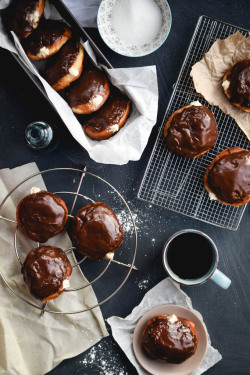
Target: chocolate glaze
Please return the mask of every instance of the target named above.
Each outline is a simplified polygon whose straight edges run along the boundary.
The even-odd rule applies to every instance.
[[[228,91],[230,98],[230,102],[235,103],[239,103],[241,106],[250,108],[250,59],[246,59],[236,63],[232,68],[230,73],[227,77],[227,80],[230,81],[230,85]]]
[[[170,322],[167,317],[160,316],[152,319],[148,326],[146,327],[142,342],[142,345],[148,356],[152,358],[164,360],[169,363],[175,363],[177,364],[183,362],[194,354],[197,348],[198,338],[190,328],[190,325],[188,320],[178,317],[178,321],[175,323]]]
[[[28,15],[33,14],[39,4],[39,0],[15,0],[10,3],[10,5],[7,10],[6,16],[6,20],[7,26],[10,31],[14,31],[20,39],[24,38],[27,34],[32,32],[34,27],[34,21],[29,20],[26,19]]]
[[[181,112],[173,116],[167,135],[165,139],[168,148],[173,152],[183,157],[192,158],[208,150],[213,147],[216,141],[218,133],[217,126],[213,113],[209,109],[204,106],[193,106],[186,108]]]
[[[72,230],[71,229],[72,242],[79,252],[93,259],[103,259],[108,252],[114,252],[121,244],[123,240],[123,231],[115,214],[106,204],[99,202],[91,204],[84,207],[77,213],[73,219]]]
[[[76,107],[83,104],[89,103],[97,94],[101,95],[105,84],[107,84],[107,80],[105,76],[101,71],[97,70],[92,70],[88,71],[84,71],[79,79],[75,85],[69,90],[67,100],[70,107]]]
[[[207,182],[211,190],[216,196],[219,199],[225,202],[230,203],[239,203],[243,201],[246,196],[250,194],[250,151],[245,150],[234,153],[230,153],[230,148],[227,154],[221,157],[213,166],[208,175]]]
[[[49,47],[59,41],[63,36],[67,27],[67,26],[63,21],[47,20],[41,24],[40,23],[38,27],[24,42],[24,48],[26,53],[30,53],[36,56],[40,50],[40,48],[45,47]]]
[[[58,57],[57,55],[55,60],[52,65],[50,65],[46,71],[45,76],[46,79],[50,85],[53,85],[59,81],[63,76],[67,75],[70,68],[74,63],[76,58],[79,53],[80,47],[80,42],[74,39],[70,39],[62,48]]]
[[[22,232],[29,238],[35,241],[44,243],[50,238],[61,232],[67,219],[67,210],[63,207],[61,198],[60,198],[54,194],[44,191],[40,191],[40,192],[33,194],[27,196],[21,200],[17,208],[17,222]]]
[[[68,259],[64,252],[59,248],[52,246],[42,246],[30,251],[23,264],[21,270],[23,274],[24,280],[29,289],[31,294],[36,298],[42,300],[58,292],[63,292],[63,281],[69,277],[72,271],[72,268]]]
[[[99,133],[113,125],[119,124],[119,122],[123,116],[129,102],[129,99],[125,96],[121,94],[118,94],[114,96],[109,96],[109,98],[99,111],[94,113],[91,118],[84,122],[83,125],[84,129],[91,128],[91,131],[95,133]]]

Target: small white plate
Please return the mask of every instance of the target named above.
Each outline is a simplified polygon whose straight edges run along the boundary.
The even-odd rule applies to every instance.
[[[167,38],[171,28],[172,19],[171,14],[170,8],[166,0],[154,0],[161,10],[162,16],[162,26],[160,31],[156,37],[149,43],[142,45],[144,46],[129,45],[124,41],[119,38],[116,34],[112,26],[112,16],[111,18],[112,10],[114,5],[117,0],[102,0],[98,10],[97,20],[97,24],[99,32],[102,38],[107,45],[114,51],[122,55],[130,57],[138,57],[147,55],[155,51],[164,43]]]
[[[147,312],[138,322],[135,329],[133,339],[133,347],[136,358],[142,367],[152,375],[185,375],[189,374],[197,368],[202,361],[206,353],[207,347],[207,336],[206,329],[202,321],[191,311],[181,306],[168,304],[170,305],[161,305]],[[175,314],[176,316],[181,317],[194,322],[196,331],[199,338],[197,349],[194,355],[180,364],[173,364],[149,358],[144,351],[141,344],[142,338],[142,333],[148,321],[155,316],[160,315],[170,315]]]

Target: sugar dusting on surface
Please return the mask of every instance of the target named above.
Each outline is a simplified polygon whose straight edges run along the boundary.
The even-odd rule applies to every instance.
[[[120,355],[115,351],[116,349],[111,347],[107,342],[104,341],[91,348],[89,352],[86,354],[84,359],[78,362],[79,368],[78,373],[85,374],[84,370],[85,366],[89,374],[93,373],[101,375],[126,375],[130,374],[126,370],[126,368],[121,366],[120,359]]]

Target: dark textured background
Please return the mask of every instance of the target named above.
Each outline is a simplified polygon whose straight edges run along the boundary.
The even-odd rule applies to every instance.
[[[1,132],[0,153],[0,168],[17,166],[34,160],[41,169],[52,167],[77,167],[87,164],[89,170],[103,177],[121,191],[138,218],[137,222],[139,243],[136,264],[139,268],[139,272],[133,271],[126,284],[116,296],[101,308],[105,318],[114,315],[125,317],[140,302],[146,291],[155,285],[166,276],[161,265],[161,253],[164,242],[175,231],[190,227],[202,230],[212,237],[218,246],[220,255],[220,269],[232,279],[232,285],[226,292],[211,282],[198,287],[184,289],[192,299],[194,307],[202,313],[210,335],[212,343],[222,354],[223,360],[207,372],[208,375],[235,375],[250,374],[250,330],[249,326],[250,306],[249,296],[250,280],[249,272],[250,266],[249,237],[249,206],[247,207],[238,231],[232,232],[141,202],[135,197],[154,143],[162,119],[172,91],[172,87],[176,80],[198,19],[200,15],[207,15],[243,28],[250,28],[250,0],[227,1],[205,0],[169,0],[173,19],[171,32],[166,42],[157,52],[143,58],[127,58],[114,53],[102,42],[97,30],[87,30],[114,67],[129,67],[155,64],[157,68],[159,87],[159,106],[158,121],[140,161],[129,163],[123,167],[97,164],[89,159],[87,155],[73,139],[60,119],[47,104],[26,77],[22,70],[7,52],[1,50],[0,91],[1,109],[0,128]],[[49,375],[84,374],[102,375],[137,374],[111,336],[98,343],[95,348],[76,357],[65,361],[52,371]],[[26,147],[24,140],[24,129],[29,122],[42,119],[55,124],[60,130],[60,146],[50,154],[34,152]]]

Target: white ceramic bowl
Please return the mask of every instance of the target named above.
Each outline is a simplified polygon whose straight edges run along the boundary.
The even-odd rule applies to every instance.
[[[172,19],[171,14],[170,8],[166,0],[155,0],[161,11],[163,20],[162,25],[160,31],[156,37],[149,43],[145,44],[141,46],[132,45],[128,45],[125,41],[121,40],[116,34],[112,26],[112,9],[116,1],[117,0],[102,0],[98,10],[97,19],[97,23],[99,32],[102,38],[107,45],[114,51],[122,55],[130,57],[138,57],[147,55],[155,51],[164,43],[167,38],[171,28]]]

